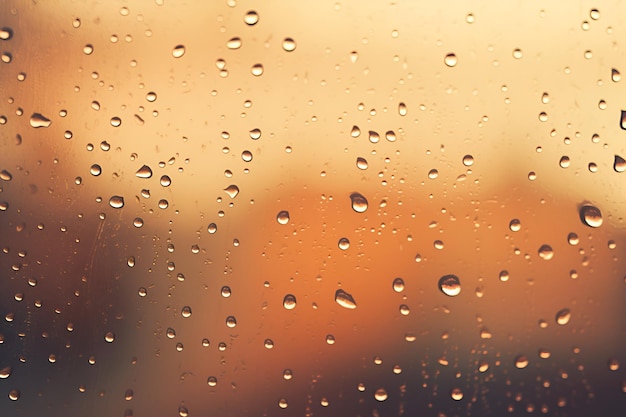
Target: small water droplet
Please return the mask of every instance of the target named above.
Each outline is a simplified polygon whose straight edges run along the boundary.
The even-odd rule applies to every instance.
[[[175,58],[180,58],[185,54],[186,50],[185,46],[181,44],[180,44],[176,46],[175,46],[172,51],[172,56]]]
[[[439,288],[442,293],[451,297],[456,296],[461,292],[461,288],[460,281],[458,277],[454,275],[445,275],[439,279]]]
[[[288,211],[283,210],[278,213],[276,217],[276,220],[279,224],[284,225],[288,224],[290,220],[290,216]]]
[[[369,141],[372,143],[378,143],[380,139],[380,135],[375,131],[369,131]]]
[[[163,175],[160,179],[160,185],[164,187],[167,187],[171,185],[171,180],[169,176],[165,175]]]
[[[554,255],[554,251],[550,245],[544,244],[538,250],[538,256],[544,260],[548,260],[552,259]]]
[[[16,389],[11,389],[8,395],[8,396],[10,400],[15,401],[19,400],[20,396],[20,391]]]
[[[293,374],[292,370],[287,368],[288,369],[284,369],[283,374],[283,379],[286,380],[290,380],[293,378]]]
[[[621,75],[619,71],[617,69],[613,68],[611,70],[611,78],[613,82],[619,82],[621,79]]]
[[[396,277],[393,282],[392,287],[395,292],[399,293],[403,292],[405,288],[405,284],[403,279],[399,277]]]
[[[615,172],[622,172],[626,171],[626,160],[620,156],[619,155],[615,155],[614,157],[614,161],[613,168]]]
[[[472,166],[474,162],[474,160],[473,156],[468,154],[469,155],[465,155],[462,160],[464,166]]]
[[[0,379],[4,379],[9,378],[12,372],[12,367],[10,366],[6,366],[1,369],[0,370]]]
[[[355,192],[350,195],[352,209],[356,212],[359,213],[364,213],[368,208],[368,201],[362,194]]]
[[[294,39],[288,37],[283,40],[282,45],[283,49],[288,52],[291,52],[295,50],[297,45]]]
[[[207,385],[211,387],[215,387],[217,384],[217,378],[213,376],[209,376],[207,379]]]
[[[353,64],[357,62],[358,60],[358,52],[356,51],[351,51],[349,57],[350,60]]]
[[[232,200],[233,199],[238,195],[239,191],[239,190],[238,186],[234,185],[231,185],[224,189],[224,190],[229,196]]]
[[[571,313],[569,309],[565,308],[561,310],[559,310],[556,314],[555,319],[558,325],[565,325],[570,322],[571,317]]]
[[[621,110],[620,119],[620,125],[621,129],[626,130],[626,112],[625,110]]]
[[[288,401],[286,399],[282,398],[281,398],[278,403],[279,407],[282,409],[286,409],[288,406]]]
[[[445,65],[449,67],[453,67],[457,65],[458,60],[456,55],[453,53],[449,53],[444,57],[444,61]]]
[[[114,342],[115,338],[115,334],[112,332],[107,332],[104,337],[104,338],[107,343],[111,343]]]
[[[35,128],[46,128],[50,126],[51,124],[51,120],[50,120],[41,114],[39,113],[33,113],[30,118],[29,122],[32,127]]]
[[[569,244],[573,246],[577,245],[579,242],[579,238],[577,234],[573,232],[571,233],[569,233],[567,239]]]
[[[350,246],[350,242],[348,238],[347,238],[344,237],[339,239],[338,244],[339,249],[344,250],[350,249],[349,248]]]
[[[192,311],[190,306],[183,306],[181,310],[181,316],[184,318],[188,318],[192,315]]]
[[[527,357],[523,355],[520,355],[516,357],[514,363],[515,367],[519,369],[522,369],[527,367],[529,363],[529,361]]]
[[[436,179],[438,176],[438,170],[436,169],[431,169],[428,173],[428,174],[429,179]]]
[[[600,209],[592,205],[584,205],[580,210],[580,218],[583,223],[588,226],[594,228],[600,227],[603,222],[603,218]]]
[[[283,300],[283,305],[285,309],[290,310],[294,309],[296,306],[296,298],[295,296],[291,294],[286,294]]]
[[[518,49],[514,49],[512,54],[515,59],[521,59],[523,57],[523,53],[522,53],[521,49],[517,48]]]
[[[398,114],[401,116],[406,116],[407,114],[407,107],[405,103],[404,102],[400,102],[398,106]]]
[[[146,100],[149,102],[155,102],[157,98],[157,94],[154,92],[148,92],[146,95]]]
[[[354,125],[351,130],[351,133],[350,133],[353,138],[356,138],[360,136],[361,132],[359,127],[355,125]]]
[[[461,389],[459,388],[454,388],[450,391],[450,395],[453,400],[458,401],[462,400],[463,398],[463,393]]]
[[[242,45],[242,43],[241,38],[237,37],[233,37],[227,41],[227,48],[232,50],[239,49]]]
[[[510,279],[510,275],[508,271],[506,270],[501,270],[499,274],[499,279],[501,282],[505,282],[509,280]]]
[[[121,125],[122,121],[120,117],[112,117],[110,120],[110,124],[114,127],[118,127]]]
[[[335,293],[335,299],[336,303],[343,307],[347,309],[354,309],[358,306],[357,305],[352,295],[348,293],[341,289],[338,289]]]
[[[390,130],[385,133],[385,137],[387,141],[391,142],[395,142],[396,140],[396,136],[395,132]]]
[[[255,77],[261,76],[264,72],[264,68],[262,64],[261,63],[257,63],[252,66],[251,71],[252,75],[257,76]]]
[[[7,181],[11,181],[12,179],[12,174],[9,172],[5,170],[1,170],[3,171],[0,171],[0,180]]]
[[[592,20],[598,20],[600,17],[600,13],[598,9],[591,9],[590,12],[590,16]]]
[[[410,314],[410,310],[409,306],[405,304],[401,304],[399,308],[400,313],[405,316],[409,315]]]
[[[147,179],[152,177],[152,171],[150,167],[146,165],[144,165],[136,171],[136,176],[139,178]]]
[[[620,366],[619,361],[616,359],[610,359],[608,362],[608,364],[609,370],[614,371],[615,371],[619,370]]]
[[[559,161],[559,166],[562,168],[568,168],[570,165],[570,159],[569,157],[564,155],[564,156],[561,157]]]
[[[119,209],[123,207],[124,205],[124,198],[121,196],[113,195],[115,196],[110,197],[109,201],[109,205],[114,208],[117,209]]]
[[[13,30],[10,28],[6,27],[2,27],[0,30],[0,40],[9,40],[12,38],[13,34]]]
[[[134,393],[132,389],[128,389],[125,391],[124,398],[126,401],[130,401],[133,399]]]
[[[229,298],[231,295],[231,290],[229,286],[223,286],[221,289],[221,293],[222,297],[227,298]]]
[[[210,223],[207,228],[208,233],[212,234],[216,233],[217,229],[217,225],[214,223]]]
[[[514,232],[519,232],[517,231],[521,230],[521,223],[519,219],[512,219],[509,224],[509,229]]]
[[[375,391],[374,396],[375,399],[380,402],[387,400],[388,396],[388,395],[387,391],[383,388],[380,388]]]
[[[228,316],[226,319],[226,325],[227,327],[232,328],[236,327],[237,323],[237,321],[235,317],[233,316]]]
[[[93,53],[94,49],[93,45],[89,44],[86,44],[83,48],[83,53],[86,55],[90,55]]]
[[[368,167],[368,163],[366,159],[361,157],[358,157],[356,161],[356,165],[359,169],[364,170],[366,170]]]
[[[259,19],[259,16],[257,12],[253,10],[249,10],[244,16],[244,21],[247,25],[252,26],[258,23]]]

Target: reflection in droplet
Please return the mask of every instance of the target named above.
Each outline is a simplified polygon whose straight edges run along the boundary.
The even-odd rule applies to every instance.
[[[109,201],[109,205],[114,208],[119,209],[123,207],[124,205],[124,198],[121,196],[113,195],[115,196],[110,197]]]
[[[295,308],[296,306],[296,297],[292,294],[286,294],[283,300],[283,305],[285,309],[290,310]]]
[[[338,244],[339,249],[344,250],[345,250],[349,249],[350,245],[350,240],[344,237],[339,239]]]
[[[399,277],[396,277],[393,282],[392,287],[394,291],[399,293],[405,290],[405,284],[403,279]]]
[[[457,65],[458,60],[456,55],[453,53],[449,53],[444,57],[444,61],[445,65],[449,67],[453,67]]]
[[[224,191],[228,194],[230,198],[234,199],[238,194],[239,192],[239,187],[233,184],[224,189]]]
[[[347,309],[356,309],[357,305],[352,295],[348,293],[341,289],[337,289],[335,293],[335,299],[336,303],[343,307]]]
[[[563,309],[558,311],[555,317],[557,324],[561,325],[565,325],[570,322],[571,317],[571,313],[569,309],[565,308]]]
[[[554,254],[554,252],[551,246],[546,244],[544,244],[539,248],[538,253],[539,257],[545,260],[549,260],[553,258]]]
[[[455,275],[450,274],[444,276],[439,279],[439,288],[442,293],[451,297],[456,296],[461,292],[461,287],[459,278]]]
[[[288,211],[284,210],[278,213],[276,217],[276,220],[279,224],[284,225],[288,224],[290,220],[290,216]]]
[[[384,388],[380,388],[375,391],[374,396],[375,399],[380,402],[387,400],[388,396],[387,392]]]
[[[50,126],[51,124],[51,120],[39,113],[33,113],[30,118],[29,122],[32,128],[46,128]]]
[[[172,51],[172,56],[175,58],[179,58],[183,56],[185,54],[186,50],[185,46],[181,44],[180,44],[176,46],[175,46]]]
[[[590,227],[596,228],[601,226],[603,222],[603,218],[600,209],[595,206],[591,205],[584,205],[580,210],[580,218],[583,223],[584,224]]]
[[[355,212],[360,213],[364,213],[368,208],[368,201],[362,194],[355,192],[350,195],[350,196],[352,208]]]
[[[615,172],[622,172],[626,171],[626,160],[620,156],[619,155],[615,155],[614,157],[614,161],[613,168]]]

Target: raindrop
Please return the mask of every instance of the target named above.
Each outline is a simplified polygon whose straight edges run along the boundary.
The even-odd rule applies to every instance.
[[[10,28],[6,27],[2,27],[0,30],[0,40],[9,40],[12,38],[13,34],[13,30]]]
[[[286,409],[288,406],[288,401],[286,399],[282,398],[281,398],[278,403],[279,407],[282,409]]]
[[[387,392],[384,388],[380,388],[375,391],[374,396],[375,399],[380,402],[387,400],[388,396]]]
[[[545,260],[549,260],[553,258],[554,254],[552,247],[548,245],[544,244],[539,248],[538,253],[539,257]]]
[[[114,342],[115,338],[115,334],[112,332],[107,332],[104,337],[104,339],[107,343],[111,343]]]
[[[405,316],[409,315],[410,311],[410,308],[405,304],[401,304],[399,308],[400,313]]]
[[[379,134],[375,131],[369,131],[369,141],[372,143],[378,143],[380,139],[380,138]]]
[[[119,127],[121,124],[122,123],[121,118],[117,117],[114,117],[110,119],[110,124],[114,127]]]
[[[184,306],[181,310],[181,316],[184,318],[189,318],[192,314],[192,312],[191,307],[187,306]]]
[[[458,401],[462,400],[463,397],[463,393],[461,389],[459,388],[454,388],[450,391],[450,395],[453,400]]]
[[[283,300],[283,305],[285,309],[290,310],[294,309],[296,306],[296,298],[295,296],[291,294],[286,294]]]
[[[513,57],[516,59],[521,59],[523,57],[523,53],[522,53],[521,49],[518,48],[513,50]]]
[[[210,223],[207,228],[208,233],[212,234],[216,233],[217,229],[217,225],[214,223]]]
[[[559,161],[559,166],[563,168],[568,168],[570,165],[570,158],[567,156],[562,156]]]
[[[398,106],[398,112],[400,116],[406,116],[407,112],[407,107],[405,103],[404,102],[400,102]]]
[[[115,196],[110,197],[109,201],[109,205],[114,208],[117,209],[119,209],[123,207],[124,205],[124,198],[121,196],[113,195]]]
[[[352,51],[349,56],[351,63],[355,64],[358,60],[358,52],[356,51]]]
[[[436,169],[431,169],[428,173],[428,174],[429,179],[436,179],[438,176],[438,170]]]
[[[453,67],[457,65],[458,60],[456,55],[453,53],[449,53],[444,57],[444,61],[445,65],[449,67]]]
[[[509,280],[510,278],[509,272],[506,270],[501,270],[499,274],[499,278],[501,282],[505,282]]]
[[[368,163],[366,159],[361,157],[358,157],[356,161],[356,165],[359,169],[364,170],[366,170],[368,167]]]
[[[357,305],[354,299],[351,294],[348,293],[341,289],[338,289],[335,293],[335,299],[336,303],[343,307],[347,309],[354,309],[358,306]]]
[[[236,327],[237,323],[236,318],[233,316],[228,316],[226,319],[226,326],[230,328],[232,328]]]
[[[569,233],[567,239],[569,244],[573,246],[577,245],[579,242],[579,238],[577,234],[572,232],[573,233]]]
[[[231,295],[232,294],[231,289],[229,286],[223,286],[221,289],[221,293],[222,297],[227,298],[229,298]]]
[[[569,309],[565,308],[561,310],[559,310],[556,314],[555,319],[558,325],[565,325],[570,321],[571,317],[571,313]]]
[[[474,160],[473,156],[468,154],[469,155],[465,155],[462,160],[464,166],[472,166],[474,162]]]
[[[282,45],[283,49],[288,52],[291,52],[295,50],[297,45],[294,39],[288,37],[283,40]]]
[[[227,48],[233,50],[238,49],[242,46],[242,42],[240,38],[238,37],[233,37],[227,41]]]
[[[4,379],[9,378],[12,372],[12,367],[10,366],[5,366],[4,368],[0,369],[0,379]]]
[[[261,136],[262,133],[260,129],[256,128],[249,131],[250,138],[254,140],[258,140]]]
[[[516,368],[521,369],[525,368],[528,366],[529,362],[528,358],[526,356],[522,355],[516,357],[514,363]]]
[[[235,185],[231,185],[224,189],[224,190],[229,196],[232,200],[233,199],[237,196],[239,192],[239,188]]]
[[[610,359],[608,362],[608,364],[609,370],[614,371],[615,371],[619,370],[620,366],[619,361],[616,359]]]
[[[259,14],[255,11],[251,10],[246,13],[244,17],[244,21],[247,25],[252,26],[258,23],[259,19]]]
[[[88,44],[83,47],[83,53],[86,55],[90,55],[92,54],[94,50],[93,46],[94,45]]]
[[[598,20],[600,17],[600,13],[598,9],[591,9],[590,12],[590,16],[592,20]]]
[[[344,237],[339,239],[338,244],[339,249],[344,250],[344,251],[350,248],[350,242],[348,238],[346,238]]]
[[[278,213],[276,217],[276,220],[279,224],[284,225],[288,224],[290,220],[290,216],[288,211],[283,210]]]
[[[519,219],[512,219],[509,224],[509,229],[514,232],[521,230],[521,223]]]
[[[391,142],[395,142],[396,140],[396,136],[395,132],[391,131],[387,131],[385,134],[385,137],[387,141]]]
[[[588,226],[594,228],[600,227],[603,222],[603,218],[600,209],[594,206],[590,205],[584,205],[580,210],[580,218],[583,223]]]
[[[179,58],[183,56],[185,54],[186,50],[184,45],[180,44],[180,45],[175,46],[172,51],[172,56],[175,58]]]
[[[165,175],[164,175],[160,178],[160,182],[161,186],[166,187],[170,186],[171,184],[171,180],[169,176]]]
[[[155,102],[157,98],[157,94],[154,92],[148,92],[146,95],[146,100],[149,102]]]
[[[355,212],[360,213],[364,213],[368,208],[368,201],[362,194],[355,192],[350,195],[350,196],[352,208]]]
[[[621,75],[619,71],[617,69],[613,68],[611,70],[611,78],[613,82],[619,82],[621,79]]]
[[[613,168],[615,172],[622,172],[626,171],[626,160],[620,156],[619,155],[615,155],[614,157],[614,161]]]
[[[143,226],[144,222],[142,218],[138,217],[134,219],[133,222],[134,227],[139,228],[141,228]]]
[[[133,399],[134,393],[132,389],[127,389],[125,393],[124,398],[127,401],[129,401]]]
[[[399,293],[403,292],[405,288],[405,284],[403,279],[399,277],[396,277],[393,282],[392,287],[395,292]]]
[[[251,69],[251,71],[252,75],[257,76],[257,77],[262,75],[264,72],[264,68],[262,64],[258,63],[254,65],[253,65]]]
[[[8,395],[9,399],[13,401],[17,401],[20,397],[20,391],[15,389],[12,389],[9,393]]]
[[[440,291],[447,295],[451,297],[453,296],[457,296],[461,291],[460,281],[458,277],[454,275],[445,275],[439,279],[439,287]]]
[[[51,121],[40,113],[33,113],[31,116],[29,121],[31,126],[34,128],[46,128],[50,126],[51,125]]]
[[[12,179],[12,174],[9,172],[5,170],[2,170],[0,173],[0,180],[7,181],[11,181]]]
[[[625,110],[621,110],[620,121],[620,125],[621,129],[626,130],[626,112]],[[31,124],[32,126],[32,123]]]
[[[293,378],[293,374],[292,370],[287,368],[283,372],[283,379],[286,380],[290,380]]]
[[[215,387],[217,384],[217,378],[213,376],[209,376],[207,380],[207,385],[209,385],[211,387]]]

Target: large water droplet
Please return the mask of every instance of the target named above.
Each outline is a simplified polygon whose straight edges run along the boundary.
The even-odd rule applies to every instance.
[[[9,399],[13,401],[17,401],[20,397],[20,391],[16,389],[12,389],[9,393],[8,395]]]
[[[453,53],[449,53],[444,57],[444,61],[445,65],[449,67],[453,67],[457,65],[458,61],[457,56]]]
[[[580,210],[580,218],[583,223],[584,224],[590,227],[596,228],[601,226],[603,222],[603,218],[600,209],[592,205],[584,205]]]
[[[545,260],[549,260],[553,258],[554,252],[551,246],[544,244],[539,248],[538,253],[539,257]]]
[[[227,327],[232,328],[236,327],[237,323],[237,321],[235,317],[233,316],[228,316],[226,319],[226,325]]]
[[[231,185],[224,189],[224,190],[229,196],[229,197],[233,199],[237,196],[239,192],[239,188],[235,185]]]
[[[13,30],[10,28],[6,27],[2,27],[0,30],[0,40],[9,40],[12,38],[13,34]]]
[[[288,294],[284,296],[283,304],[284,308],[288,310],[294,309],[296,306],[296,297],[292,294]]]
[[[611,70],[611,78],[613,82],[619,82],[621,79],[621,75],[619,71],[617,69],[613,68]]]
[[[1,170],[3,171],[0,171],[0,180],[7,181],[11,181],[12,179],[12,174],[9,172],[5,170]]]
[[[181,310],[181,316],[184,318],[189,318],[192,314],[192,312],[191,307],[187,306],[183,306]]]
[[[46,128],[50,126],[51,124],[51,120],[50,120],[41,114],[39,113],[33,113],[30,118],[29,122],[32,127],[35,128]]]
[[[446,295],[451,296],[457,296],[461,292],[461,288],[460,281],[458,277],[454,275],[446,275],[441,277],[439,281],[439,289]]]
[[[626,160],[620,156],[619,155],[615,155],[614,157],[614,161],[613,168],[615,172],[622,172],[626,171]]]
[[[344,250],[350,249],[349,248],[350,246],[350,242],[348,238],[347,238],[344,237],[339,239],[338,244],[339,249]]]
[[[341,306],[348,309],[355,309],[357,306],[355,301],[351,294],[348,293],[341,289],[338,289],[335,293],[335,301]]]
[[[361,213],[365,212],[368,208],[368,201],[362,194],[355,192],[350,195],[350,196],[352,208],[355,212],[360,213]]]
[[[378,143],[380,140],[380,135],[375,131],[369,131],[369,141],[372,143]]]
[[[570,322],[571,317],[571,313],[569,309],[565,308],[560,310],[556,313],[555,319],[558,325],[565,325]]]
[[[110,197],[109,201],[109,205],[114,208],[119,209],[123,207],[124,205],[124,198],[121,196],[113,195],[115,196]]]
[[[450,391],[450,395],[453,400],[458,401],[462,400],[463,398],[463,393],[461,389],[459,388],[454,388]]]
[[[150,167],[146,165],[143,165],[142,167],[137,170],[136,175],[139,178],[147,179],[152,177],[152,171]]]
[[[511,231],[516,232],[520,230],[521,230],[521,223],[519,219],[512,219],[509,224],[509,227]]]
[[[359,169],[364,170],[366,170],[368,167],[368,163],[366,159],[361,157],[358,157],[356,161],[356,165]]]
[[[107,343],[111,343],[114,342],[115,338],[115,334],[112,332],[107,332],[104,337],[104,338]]]
[[[399,293],[404,291],[405,287],[405,284],[403,279],[399,277],[398,277],[394,279],[392,286],[394,291]]]
[[[172,56],[175,58],[179,58],[183,56],[185,54],[186,50],[185,46],[181,44],[180,44],[176,46],[175,46],[172,51]]]
[[[388,395],[387,391],[383,388],[380,388],[376,390],[374,394],[374,398],[378,401],[382,402],[388,399]]]
[[[529,361],[527,357],[523,355],[520,355],[516,357],[514,363],[516,368],[521,369],[528,367]]]
[[[276,219],[279,224],[284,225],[288,224],[290,220],[290,216],[288,211],[282,210],[284,211],[281,211],[277,214]]]
[[[621,110],[620,121],[620,125],[621,129],[626,130],[626,112],[625,110]]]
[[[356,138],[360,136],[361,132],[359,127],[355,125],[354,125],[351,130],[351,137]]]
[[[283,49],[288,52],[291,52],[295,50],[297,45],[296,46],[296,42],[293,39],[288,37],[283,40],[282,45]]]
[[[10,366],[6,366],[1,369],[0,370],[0,379],[5,379],[9,377],[11,375],[12,371],[12,367]]]
[[[244,21],[247,25],[252,26],[258,23],[259,19],[259,14],[255,11],[251,10],[246,13],[244,17]]]
[[[227,41],[227,48],[235,50],[240,48],[242,44],[241,38],[237,37],[233,37]]]

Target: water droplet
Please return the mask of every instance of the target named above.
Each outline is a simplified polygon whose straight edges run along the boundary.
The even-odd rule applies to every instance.
[[[110,197],[109,201],[109,205],[114,208],[117,209],[119,209],[123,207],[124,205],[124,198],[121,196],[113,195],[115,196]]]
[[[110,120],[110,124],[114,127],[118,127],[121,125],[122,121],[120,117],[112,117]]]
[[[188,318],[192,315],[192,311],[190,306],[183,306],[181,310],[181,316],[184,318]]]
[[[262,75],[264,72],[264,68],[262,64],[260,63],[256,63],[258,64],[253,65],[251,69],[251,71],[252,75],[257,76],[257,77]]]
[[[577,245],[579,242],[579,238],[577,234],[572,232],[573,233],[569,233],[567,239],[569,244],[573,246]]]
[[[405,316],[409,315],[410,314],[410,310],[409,306],[405,304],[401,304],[399,308],[400,313]]]
[[[519,219],[512,219],[509,224],[509,229],[514,232],[521,230],[521,223]]]
[[[16,389],[11,389],[8,395],[9,399],[13,401],[17,401],[20,397],[20,391]]]
[[[0,369],[0,379],[4,379],[9,378],[12,372],[12,367],[10,366],[5,366],[4,368]]]
[[[338,246],[340,250],[345,250],[349,249],[350,245],[350,240],[344,237],[342,238],[340,238],[338,242]]]
[[[468,154],[469,155],[465,155],[462,160],[464,166],[472,166],[474,162],[474,160],[473,156]]]
[[[217,384],[217,378],[213,376],[209,376],[207,380],[207,385],[211,387],[215,387]]]
[[[584,205],[580,210],[580,218],[583,223],[584,224],[590,227],[596,228],[601,226],[603,222],[603,218],[600,209],[592,205]]]
[[[170,339],[172,339],[176,337],[176,331],[172,328],[167,328],[166,333],[166,337]]]
[[[171,185],[171,178],[168,176],[167,175],[163,175],[160,179],[160,185],[164,187],[167,187]]]
[[[208,233],[212,234],[216,233],[217,229],[217,225],[214,223],[210,223],[207,228]]]
[[[233,199],[237,196],[239,192],[239,188],[235,185],[231,185],[224,189],[224,190],[229,196],[232,200]]]
[[[590,12],[590,16],[592,20],[598,20],[600,17],[600,13],[598,9],[591,9]]]
[[[358,157],[356,161],[356,167],[362,170],[366,170],[368,167],[368,163],[366,159],[361,157]]]
[[[506,270],[501,270],[499,274],[499,278],[501,282],[505,282],[509,280],[510,279],[510,275],[508,271]]]
[[[181,44],[180,44],[176,46],[175,46],[172,51],[172,56],[175,58],[180,58],[185,54],[186,50],[185,46]]]
[[[546,349],[539,349],[538,354],[538,356],[542,359],[547,359],[551,357],[551,352]]]
[[[522,53],[521,49],[517,48],[518,49],[514,49],[512,54],[515,59],[521,59],[523,57],[523,53]]]
[[[375,131],[369,131],[369,141],[372,143],[378,143],[380,139],[380,138],[379,134]]]
[[[189,413],[187,408],[183,406],[179,406],[178,410],[179,414],[180,417],[189,417]]]
[[[398,114],[401,116],[406,116],[407,114],[407,107],[405,103],[404,102],[400,102],[398,106]]]
[[[293,378],[293,374],[292,370],[287,368],[283,372],[283,379],[286,380],[290,380]]]
[[[449,67],[453,67],[457,65],[458,60],[456,55],[453,53],[449,53],[444,57],[444,61],[445,65]]]
[[[396,140],[396,135],[394,131],[388,131],[385,133],[385,137],[387,141],[391,142],[395,142]]]
[[[231,290],[229,286],[223,286],[221,289],[221,293],[222,297],[227,298],[229,298],[231,295]]]
[[[343,307],[347,309],[354,309],[358,306],[357,305],[354,299],[351,294],[348,293],[341,289],[338,289],[335,293],[335,299],[336,303]]]
[[[51,120],[50,120],[41,114],[39,113],[33,113],[31,116],[29,121],[31,126],[34,128],[46,128],[50,126],[51,124]]]
[[[571,313],[569,309],[565,308],[558,311],[555,317],[557,324],[561,325],[565,325],[570,322],[571,317]]]
[[[374,396],[375,399],[380,402],[387,400],[388,396],[387,392],[384,388],[380,388],[375,391]]]
[[[622,172],[626,171],[626,160],[620,156],[619,155],[615,155],[614,157],[614,161],[613,168],[615,172]]]
[[[554,255],[554,251],[550,245],[544,244],[538,250],[538,256],[544,260],[548,260],[552,259]]]
[[[2,27],[0,30],[0,40],[9,40],[12,38],[13,34],[13,30],[10,28],[6,27]]]
[[[293,310],[296,306],[296,298],[295,296],[291,294],[287,294],[284,298],[283,303],[284,308],[288,310]]]
[[[295,50],[297,45],[294,39],[288,37],[283,40],[282,45],[283,49],[288,52],[291,52]]]
[[[487,362],[483,361],[479,363],[478,367],[478,371],[482,373],[486,372],[489,368],[489,364]]]
[[[359,127],[355,125],[354,125],[351,130],[351,133],[350,133],[353,138],[356,138],[360,136],[361,132]]]
[[[459,388],[454,388],[450,391],[450,395],[453,400],[458,401],[462,400],[463,398],[463,393],[461,389]]]
[[[362,194],[355,192],[350,195],[352,209],[356,212],[359,213],[364,213],[368,208],[368,201]]]
[[[460,281],[458,277],[454,275],[445,275],[439,279],[439,287],[440,291],[447,295],[451,297],[456,296],[461,292],[461,288]]]
[[[276,217],[276,220],[279,224],[284,225],[288,224],[290,220],[290,216],[288,211],[283,210],[278,213]]]
[[[133,399],[134,393],[132,389],[128,389],[125,391],[124,398],[126,401],[130,401]]]
[[[475,22],[475,17],[472,13],[468,13],[466,16],[466,22],[469,24],[471,24]]]
[[[621,110],[620,119],[620,125],[621,129],[626,130],[626,112],[625,110]]]
[[[141,297],[145,297],[147,294],[147,289],[144,287],[140,287],[138,290],[138,295]]]
[[[107,343],[111,343],[114,342],[115,338],[115,334],[112,332],[107,332],[104,337],[104,339]]]
[[[282,409],[286,409],[288,406],[288,401],[286,399],[282,398],[281,398],[278,403],[279,407]]]
[[[232,49],[232,50],[239,49],[242,45],[242,43],[241,38],[237,37],[233,37],[227,41],[227,48]]]
[[[12,174],[9,172],[5,170],[1,170],[3,171],[0,171],[0,180],[7,181],[11,181],[12,179]]]
[[[244,21],[247,25],[252,26],[258,23],[259,19],[259,14],[255,11],[251,10],[246,13],[244,17]]]
[[[428,173],[428,174],[429,179],[436,179],[438,176],[438,170],[436,169],[431,169]]]
[[[516,357],[514,363],[515,367],[519,369],[522,369],[527,367],[529,363],[529,361],[527,357],[523,355],[520,355]]]
[[[563,168],[568,168],[570,165],[570,158],[567,156],[562,156],[559,161],[559,166]]]
[[[616,359],[610,359],[608,362],[608,364],[609,370],[614,371],[615,371],[619,370],[620,366],[619,361]]]
[[[228,316],[226,319],[226,326],[230,328],[232,328],[236,327],[237,323],[236,318],[233,316]]]
[[[613,68],[611,70],[611,78],[613,82],[619,82],[621,79],[621,75],[619,71],[617,69]]]
[[[398,293],[403,292],[405,288],[405,284],[403,279],[399,277],[398,277],[394,279],[392,286],[394,291]]]
[[[86,55],[90,55],[92,54],[94,50],[93,46],[94,45],[88,44],[83,47],[83,53]]]

